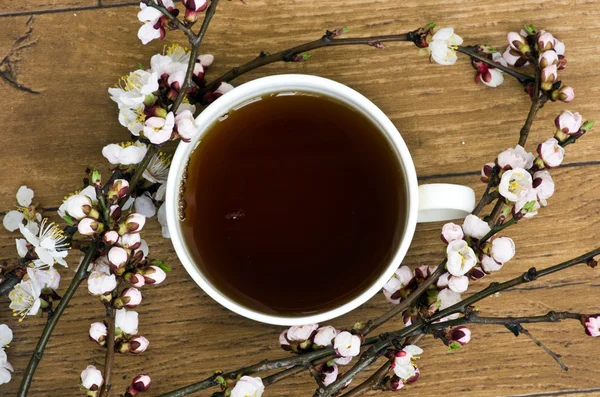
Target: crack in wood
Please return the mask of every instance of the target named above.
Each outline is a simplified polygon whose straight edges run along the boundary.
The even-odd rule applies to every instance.
[[[33,15],[26,21],[27,31],[18,38],[13,44],[7,55],[0,62],[0,76],[13,87],[21,91],[39,95],[40,92],[24,85],[18,82],[17,69],[17,64],[22,60],[21,55],[21,51],[34,45],[37,43],[37,39],[32,39],[31,36],[33,29],[34,16]]]

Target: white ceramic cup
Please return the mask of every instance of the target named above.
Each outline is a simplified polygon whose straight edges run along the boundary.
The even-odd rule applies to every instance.
[[[219,98],[202,112],[196,123],[206,127],[189,143],[180,143],[173,158],[166,189],[166,215],[173,245],[180,260],[189,274],[206,293],[222,305],[234,312],[251,319],[266,323],[287,326],[323,322],[347,313],[364,303],[380,291],[402,262],[411,242],[417,222],[443,221],[463,218],[473,210],[475,205],[475,196],[472,189],[464,186],[447,184],[436,184],[418,185],[414,164],[408,149],[397,129],[384,113],[368,99],[356,91],[344,85],[331,80],[315,76],[295,74],[287,74],[260,78],[241,85]],[[401,164],[407,186],[407,217],[403,237],[387,267],[370,287],[354,299],[334,309],[322,313],[300,317],[290,317],[267,314],[250,309],[230,299],[209,282],[197,266],[183,239],[182,230],[178,212],[179,187],[182,181],[182,176],[190,155],[213,123],[230,111],[265,95],[276,93],[292,94],[295,92],[314,93],[333,98],[364,114],[380,129],[394,149]]]

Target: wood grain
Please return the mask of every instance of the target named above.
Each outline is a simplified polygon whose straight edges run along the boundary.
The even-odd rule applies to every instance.
[[[48,208],[57,207],[65,194],[79,188],[85,167],[97,167],[109,174],[99,149],[108,143],[126,140],[129,134],[117,122],[116,109],[105,92],[118,78],[163,49],[159,41],[143,47],[137,38],[137,7],[104,8],[114,2],[52,1],[11,2],[0,0],[0,59],[27,29],[25,22],[33,15],[32,46],[22,50],[15,64],[19,82],[40,92],[38,96],[17,89],[1,80],[0,116],[5,140],[0,150],[4,166],[0,187],[0,212],[13,208],[17,188],[24,183],[36,190],[36,201]],[[599,118],[598,52],[595,45],[600,35],[600,8],[595,1],[478,1],[439,1],[347,0],[342,3],[331,0],[249,0],[247,6],[238,1],[223,1],[210,29],[203,52],[215,53],[216,61],[208,76],[214,76],[257,55],[261,50],[274,51],[320,36],[325,29],[348,25],[353,35],[401,33],[433,20],[445,26],[454,26],[467,43],[504,44],[506,33],[530,22],[549,30],[567,43],[568,68],[559,75],[577,91],[573,104],[548,104],[534,125],[528,148],[553,133],[553,118],[562,109],[578,110],[588,118]],[[474,72],[465,58],[452,68],[431,64],[406,43],[394,43],[380,51],[368,48],[336,48],[315,51],[309,63],[272,65],[241,78],[236,84],[264,75],[279,73],[309,73],[331,78],[355,88],[373,100],[393,120],[411,150],[421,182],[463,183],[483,192],[477,170],[501,150],[514,145],[527,110],[527,99],[511,79],[496,90],[473,84]],[[181,267],[169,241],[161,238],[155,221],[151,221],[145,237],[150,243],[153,257],[164,258],[175,267],[163,286],[143,289],[146,304],[140,305],[140,332],[152,341],[149,350],[142,356],[117,356],[113,395],[122,391],[130,379],[142,371],[153,375],[152,396],[206,376],[216,369],[231,369],[264,358],[282,356],[276,341],[281,328],[251,322],[222,308],[203,293]],[[570,395],[600,395],[600,369],[592,360],[600,354],[598,341],[585,337],[580,325],[567,322],[555,325],[534,325],[528,329],[562,356],[570,371],[566,373],[528,340],[491,326],[473,327],[474,339],[464,350],[449,354],[437,340],[425,339],[421,381],[406,391],[425,396],[444,394],[465,396]],[[517,242],[518,254],[501,272],[473,286],[474,291],[491,281],[508,279],[530,267],[554,264],[596,247],[600,240],[599,139],[595,132],[568,150],[567,166],[554,171],[558,191],[538,217],[520,223],[508,232]],[[86,338],[90,322],[101,320],[102,307],[81,288],[54,333],[29,395],[51,397],[81,395],[77,385],[80,371],[89,363],[102,366],[104,353]],[[503,315],[543,314],[551,309],[597,312],[600,269],[577,268],[489,299],[481,304],[485,313]],[[0,395],[15,395],[23,371],[44,323],[42,319],[28,319],[19,325],[11,315],[6,298],[0,301],[0,322],[7,322],[16,333],[8,355],[16,371],[12,382],[0,387]],[[419,225],[405,264],[436,264],[444,250],[439,238],[440,224]],[[331,323],[341,327],[373,317],[389,306],[379,295],[359,309]],[[275,387],[268,396],[310,396],[314,386],[308,377],[300,376]],[[15,258],[14,235],[3,230],[0,234],[0,261]],[[69,269],[61,269],[65,287],[79,257],[72,251]],[[96,9],[59,11],[90,3]],[[170,32],[166,39],[183,42],[178,34]],[[24,15],[1,16],[15,11]]]

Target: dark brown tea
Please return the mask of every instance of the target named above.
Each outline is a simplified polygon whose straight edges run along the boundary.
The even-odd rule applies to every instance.
[[[186,243],[203,274],[222,293],[245,307],[267,314],[297,316],[325,312],[350,301],[369,287],[388,265],[404,231],[406,207],[406,189],[403,172],[391,146],[383,134],[367,117],[341,103],[326,97],[309,94],[281,95],[271,94],[231,112],[211,127],[191,156],[184,198],[187,204],[183,226]]]

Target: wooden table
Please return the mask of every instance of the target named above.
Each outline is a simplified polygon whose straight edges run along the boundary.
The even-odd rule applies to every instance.
[[[0,30],[1,80],[0,118],[2,131],[0,209],[6,211],[15,205],[15,191],[24,183],[35,190],[35,201],[48,208],[47,215],[57,220],[55,210],[65,194],[80,187],[85,167],[97,167],[107,175],[108,167],[99,150],[106,144],[126,140],[129,134],[117,121],[117,109],[107,96],[107,87],[164,47],[162,41],[143,46],[136,37],[138,5],[129,0],[0,0]],[[500,0],[475,1],[315,0],[247,0],[247,6],[238,1],[223,1],[201,52],[213,53],[217,60],[208,75],[214,76],[257,55],[261,50],[273,51],[319,37],[327,28],[350,27],[353,36],[407,32],[430,21],[455,28],[468,44],[487,43],[505,47],[507,33],[528,22],[549,30],[566,43],[569,65],[559,76],[576,89],[577,99],[571,104],[547,104],[534,126],[528,144],[529,149],[554,133],[553,119],[561,109],[575,109],[589,119],[600,119],[600,55],[597,44],[600,37],[600,5],[594,1],[566,0],[529,2]],[[474,71],[463,56],[453,68],[432,64],[407,43],[391,43],[383,50],[347,46],[315,51],[309,63],[272,65],[243,76],[236,83],[275,73],[308,73],[335,79],[361,92],[386,112],[401,132],[412,153],[421,182],[467,183],[480,193],[484,190],[478,175],[481,164],[493,160],[499,151],[514,146],[530,101],[510,77],[498,90],[473,84]],[[146,371],[153,377],[152,396],[205,377],[217,369],[231,369],[263,359],[281,356],[277,337],[282,328],[251,322],[222,308],[198,288],[179,263],[170,242],[160,237],[157,222],[152,220],[146,233],[154,257],[164,258],[175,268],[162,287],[144,288],[145,302],[140,307],[140,332],[152,341],[149,350],[141,356],[117,356],[113,396],[122,392],[133,376]],[[463,350],[449,354],[440,342],[427,337],[422,343],[426,351],[419,362],[423,378],[404,392],[416,395],[511,396],[600,395],[599,341],[585,336],[581,326],[571,321],[558,324],[531,325],[530,331],[562,355],[570,370],[563,373],[553,360],[529,340],[493,326],[473,326],[474,340]],[[509,232],[517,244],[517,255],[502,271],[471,287],[478,291],[489,282],[508,279],[531,267],[555,264],[596,247],[600,238],[600,171],[598,131],[568,149],[565,166],[553,172],[558,191],[537,217],[522,222]],[[89,323],[103,319],[102,305],[81,287],[56,329],[32,385],[30,396],[79,396],[79,373],[90,363],[102,367],[105,352],[87,339]],[[544,315],[548,310],[600,311],[598,300],[600,270],[581,266],[483,301],[483,312],[494,315]],[[16,334],[7,356],[16,369],[12,383],[0,387],[0,396],[13,396],[45,320],[34,317],[18,324],[3,297],[0,301],[0,322],[9,324]],[[437,264],[444,248],[438,237],[441,224],[419,225],[405,264]],[[381,294],[357,310],[330,323],[341,328],[373,317],[390,306]],[[305,374],[269,389],[266,396],[310,396],[315,387]],[[1,230],[0,235],[0,259],[15,259],[14,234]],[[69,269],[61,269],[65,289],[79,258],[72,250]],[[167,39],[183,41],[179,33],[170,33]],[[20,90],[7,83],[6,78],[17,80]]]

